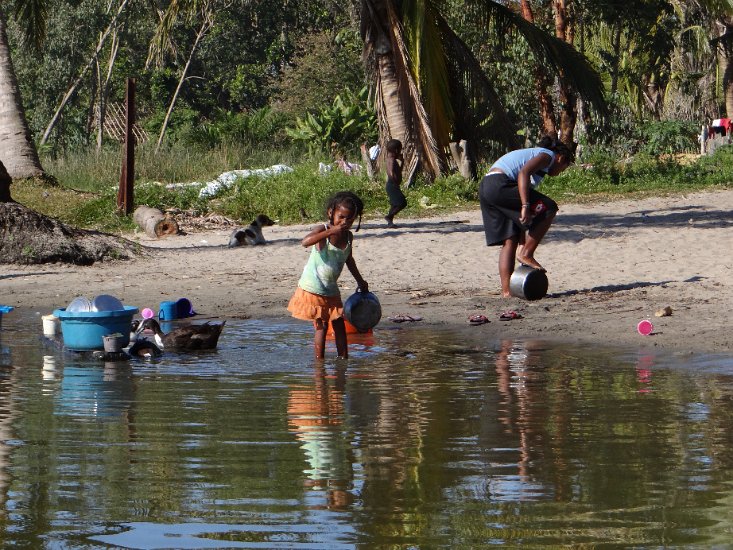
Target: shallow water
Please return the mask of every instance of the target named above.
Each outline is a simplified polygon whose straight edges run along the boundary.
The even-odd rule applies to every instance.
[[[480,327],[440,331],[420,324],[382,326],[352,346],[349,362],[329,359],[320,367],[312,359],[312,331],[304,322],[228,321],[217,352],[183,355],[170,353],[158,360],[108,363],[82,359],[42,343],[39,317],[17,311],[4,316],[0,341],[0,540],[4,546],[110,548],[194,548],[513,547],[603,546],[608,547],[727,546],[733,538],[733,359],[729,356],[674,356],[631,350],[610,350],[532,341],[490,341]]]

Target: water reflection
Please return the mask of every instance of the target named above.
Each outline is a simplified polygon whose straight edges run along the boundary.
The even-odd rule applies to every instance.
[[[635,350],[622,352],[528,340],[487,341],[480,331],[436,330],[430,327],[382,328],[347,361],[310,364],[312,333],[300,324],[230,321],[215,354],[165,354],[156,362],[97,363],[45,348],[15,320],[2,329],[8,332],[0,366],[0,538],[6,546],[107,548],[214,547],[342,547],[623,546],[646,547],[727,545],[733,525],[733,431],[733,360],[705,358],[704,369],[692,360]]]
[[[57,401],[57,414],[67,414],[75,416],[90,416],[94,417],[126,415],[133,400],[135,391],[132,373],[132,367],[129,361],[107,362],[103,363],[91,361],[85,363],[73,361],[65,362],[61,375],[62,379]]]
[[[539,409],[538,405],[544,401],[544,394],[547,390],[541,359],[538,351],[542,351],[542,346],[535,341],[515,342],[503,339],[495,356],[495,365],[497,376],[497,387],[500,397],[498,404],[497,417],[504,427],[504,433],[517,440],[518,455],[516,475],[509,473],[494,477],[491,490],[493,498],[525,500],[542,497],[544,493],[542,486],[531,482],[529,467],[533,449],[541,448],[548,436],[539,428],[543,425],[533,416]]]
[[[306,487],[315,491],[325,491],[326,497],[325,506],[329,509],[343,509],[353,502],[353,496],[349,490],[353,475],[352,466],[353,458],[350,454],[351,445],[344,424],[344,406],[346,379],[346,365],[341,363],[335,367],[333,375],[328,375],[324,364],[315,364],[314,369],[313,384],[292,386],[289,391],[288,402],[288,424],[300,442],[308,465],[304,470],[304,483]]]
[[[17,370],[12,363],[12,356],[10,348],[2,344],[2,332],[0,328],[0,520],[5,516],[6,506],[8,499],[8,489],[11,480],[9,468],[12,448],[9,444],[15,437],[13,433],[13,422],[16,415],[15,401],[16,397],[16,388],[18,376]]]
[[[652,376],[652,367],[654,366],[655,360],[654,356],[650,354],[643,354],[639,356],[635,369],[638,383],[638,393],[648,393],[653,391]]]

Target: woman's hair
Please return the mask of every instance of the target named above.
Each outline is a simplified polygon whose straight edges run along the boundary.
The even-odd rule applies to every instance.
[[[355,231],[359,231],[364,206],[363,201],[354,193],[350,191],[342,191],[335,194],[329,198],[326,204],[326,217],[328,217],[328,212],[335,211],[338,207],[343,206],[356,214],[359,218],[358,224]]]
[[[394,139],[390,139],[385,145],[385,149],[389,152],[396,153],[398,149],[402,149],[402,144],[400,140]]]
[[[548,149],[554,152],[555,154],[564,156],[567,160],[570,163],[574,162],[575,156],[574,151],[575,147],[571,148],[557,138],[550,135],[544,135],[537,144],[537,146]]]

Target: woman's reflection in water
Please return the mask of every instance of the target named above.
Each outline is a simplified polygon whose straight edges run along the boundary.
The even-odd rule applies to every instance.
[[[351,449],[344,426],[344,401],[346,374],[346,369],[344,365],[337,366],[333,376],[329,376],[323,363],[314,365],[314,384],[310,386],[298,386],[291,388],[288,401],[289,426],[300,442],[305,454],[308,466],[304,471],[304,483],[307,488],[326,492],[327,498],[325,506],[329,509],[344,509],[353,502],[353,494],[349,491],[353,476]]]
[[[522,483],[531,486],[537,483],[551,483],[556,501],[571,498],[572,490],[567,452],[569,425],[567,411],[573,400],[573,395],[570,371],[562,367],[562,361],[555,365],[543,350],[542,342],[503,340],[496,357],[497,386],[500,394],[498,420],[505,426],[504,433],[518,438],[518,476]]]
[[[499,420],[506,426],[505,433],[516,434],[519,438],[519,453],[518,470],[522,481],[529,481],[528,467],[531,459],[530,452],[534,448],[539,452],[546,434],[543,426],[541,410],[545,412],[547,396],[543,394],[547,387],[540,354],[536,352],[537,343],[531,341],[519,342],[504,340],[496,357],[496,363],[498,390],[502,398],[500,402]]]

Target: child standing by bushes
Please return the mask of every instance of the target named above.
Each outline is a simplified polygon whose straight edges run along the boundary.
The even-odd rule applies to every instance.
[[[305,247],[312,247],[310,255],[295,292],[289,303],[288,308],[294,318],[313,322],[315,330],[314,345],[316,358],[321,359],[325,356],[325,342],[329,322],[333,325],[334,336],[338,357],[348,358],[347,339],[343,315],[343,306],[337,282],[344,265],[348,267],[358,286],[364,292],[368,292],[368,285],[359,272],[352,254],[353,235],[350,229],[358,215],[359,221],[356,231],[359,230],[363,208],[363,203],[357,195],[349,191],[338,192],[328,200],[326,207],[326,215],[328,222],[315,227],[300,243]]]
[[[385,144],[386,152],[386,170],[387,174],[386,191],[390,204],[390,209],[385,219],[389,228],[395,227],[393,222],[394,216],[407,206],[407,201],[405,196],[401,189],[402,177],[402,164],[403,160],[402,151],[402,145],[400,141],[396,139],[391,139]]]

